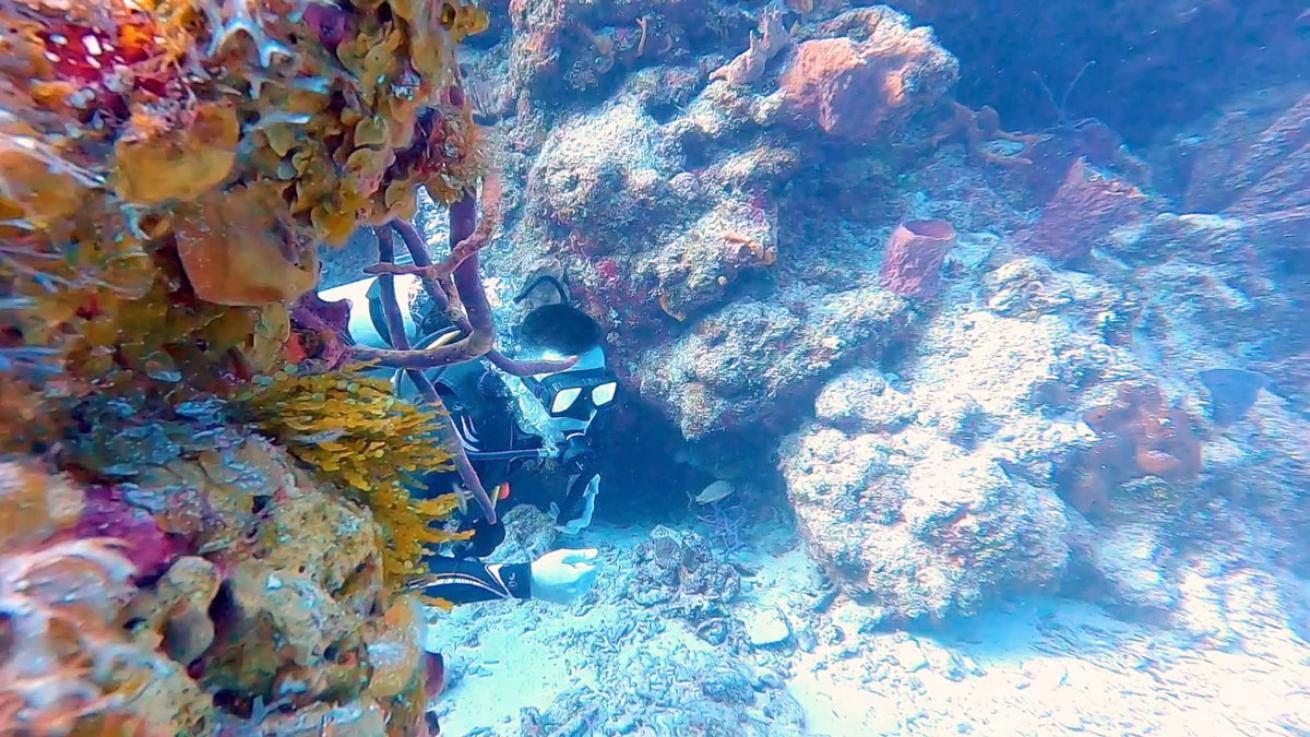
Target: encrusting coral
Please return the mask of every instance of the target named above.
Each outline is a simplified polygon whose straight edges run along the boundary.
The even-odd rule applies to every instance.
[[[455,55],[457,43],[487,26],[486,12],[473,0],[0,0],[0,454],[0,672],[0,733],[55,735],[416,735],[428,733],[417,599],[405,591],[429,545],[450,537],[435,525],[454,509],[455,496],[415,502],[406,491],[418,473],[443,468],[451,459],[437,439],[444,420],[440,407],[414,408],[344,363],[349,345],[337,307],[314,297],[320,244],[340,244],[361,224],[380,226],[412,215],[420,185],[441,203],[471,203],[481,171],[476,128]],[[476,253],[462,261],[451,285],[461,296],[478,275]],[[489,322],[469,308],[479,344],[490,346]]]
[[[1191,420],[1182,409],[1165,407],[1158,387],[1122,385],[1112,403],[1092,408],[1083,418],[1100,439],[1086,452],[1072,489],[1070,501],[1082,512],[1101,511],[1108,505],[1112,491],[1126,481],[1152,475],[1166,481],[1185,481],[1196,477],[1202,466],[1201,444],[1193,429]]]

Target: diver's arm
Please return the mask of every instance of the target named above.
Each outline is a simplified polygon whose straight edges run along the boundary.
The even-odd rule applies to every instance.
[[[526,599],[531,597],[532,583],[531,563],[501,564],[486,564],[474,559],[464,559],[437,555],[427,560],[433,582],[423,591],[426,595],[457,604],[494,600],[515,599]]]
[[[427,560],[433,581],[425,590],[425,594],[456,604],[515,598],[524,599],[531,598],[534,590],[540,600],[564,604],[582,595],[594,584],[597,574],[596,559],[599,552],[595,549],[562,549],[545,554],[531,563],[488,565],[473,559],[463,559],[446,556],[432,556]]]

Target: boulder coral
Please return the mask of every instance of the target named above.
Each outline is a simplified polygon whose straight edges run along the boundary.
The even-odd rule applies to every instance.
[[[843,371],[822,386],[815,401],[815,419],[782,441],[778,461],[790,503],[812,554],[846,594],[881,607],[893,621],[942,619],[976,612],[990,600],[1012,592],[1057,587],[1072,556],[1068,539],[1075,523],[1051,480],[1056,470],[1073,461],[1089,434],[1067,419],[1043,416],[1030,408],[1057,400],[1058,391],[1073,393],[1081,376],[1093,372],[1102,358],[1095,340],[1069,334],[1056,314],[1027,319],[993,316],[962,305],[951,305],[921,333],[898,377],[864,366]]]

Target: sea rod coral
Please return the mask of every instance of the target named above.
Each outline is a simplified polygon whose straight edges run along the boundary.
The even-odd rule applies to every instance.
[[[406,405],[344,363],[350,341],[336,330],[334,306],[315,299],[320,246],[340,244],[360,225],[397,227],[414,212],[419,186],[471,224],[481,165],[478,134],[455,53],[458,42],[488,25],[485,11],[472,0],[0,0],[0,453],[0,602],[7,614],[0,649],[0,732],[20,734],[425,735],[426,673],[419,656],[417,600],[406,592],[429,545],[447,538],[440,525],[456,500],[412,501],[405,489],[414,474],[443,467],[453,454],[439,443],[443,408]],[[472,359],[491,351],[495,335],[468,286],[477,282],[476,248],[464,250],[450,290],[466,312]]]

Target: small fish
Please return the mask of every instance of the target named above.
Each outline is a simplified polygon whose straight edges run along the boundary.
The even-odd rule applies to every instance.
[[[1227,368],[1218,368],[1200,372],[1199,377],[1209,390],[1211,397],[1210,405],[1211,417],[1215,424],[1222,427],[1230,425],[1242,419],[1254,404],[1261,390],[1267,386],[1268,380],[1263,374],[1245,369]]]
[[[719,480],[708,485],[698,494],[693,498],[696,504],[704,505],[713,503],[721,500],[731,495],[735,492],[735,488],[729,481]]]

